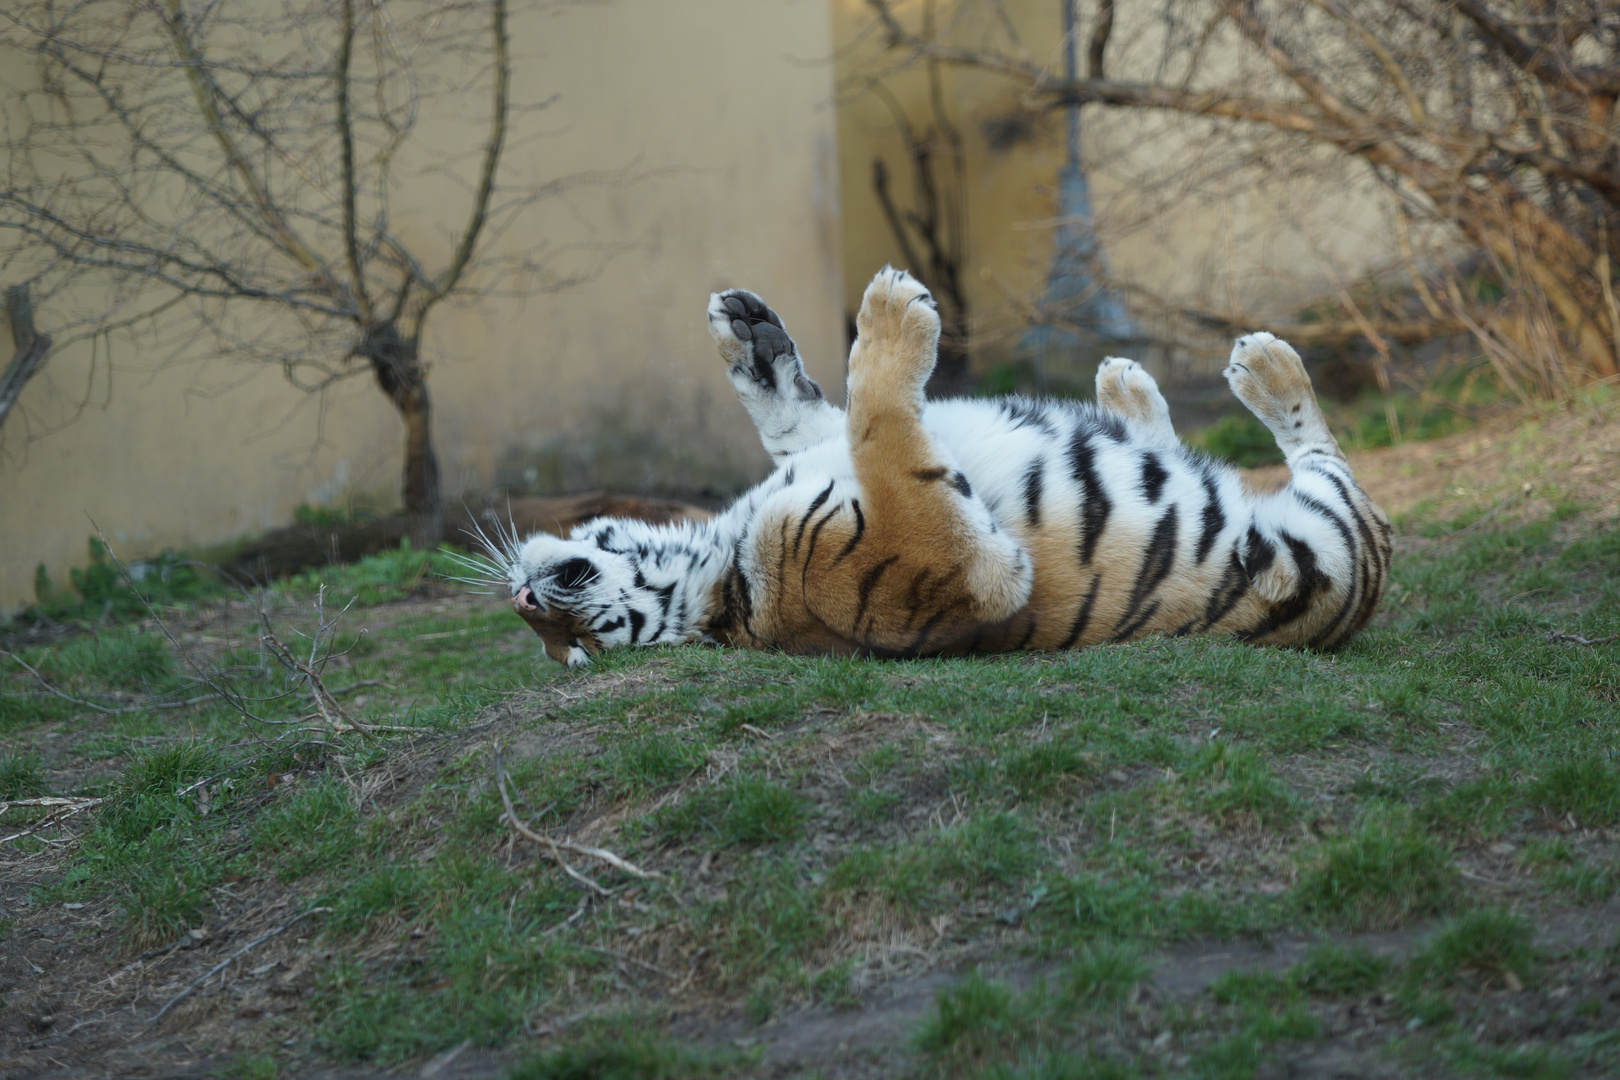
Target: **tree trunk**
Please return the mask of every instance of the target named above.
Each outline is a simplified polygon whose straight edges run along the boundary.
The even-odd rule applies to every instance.
[[[965,319],[959,321],[953,314],[946,312],[946,305],[939,304],[942,324],[935,367],[925,389],[926,398],[933,400],[970,395],[974,387],[969,365],[970,355],[967,345]]]
[[[394,324],[388,323],[369,329],[358,352],[370,362],[379,386],[398,410],[405,425],[405,449],[403,491],[405,512],[411,519],[411,538],[414,546],[431,549],[443,538],[444,514],[439,467],[432,440],[430,399],[419,357],[419,339],[403,337]]]
[[[52,336],[37,334],[34,327],[28,285],[19,285],[7,289],[5,299],[15,350],[14,356],[0,375],[0,425],[2,425],[26,383],[37,370],[52,344]]]

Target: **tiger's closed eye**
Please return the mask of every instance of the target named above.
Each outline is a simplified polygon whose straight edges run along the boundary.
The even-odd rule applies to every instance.
[[[575,557],[567,560],[558,566],[550,575],[564,589],[577,589],[596,580],[600,573],[587,558]]]

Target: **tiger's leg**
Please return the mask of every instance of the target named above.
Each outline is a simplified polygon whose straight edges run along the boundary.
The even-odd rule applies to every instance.
[[[1173,446],[1179,442],[1170,419],[1168,407],[1153,377],[1138,362],[1118,357],[1107,357],[1100,363],[1096,376],[1096,393],[1099,406],[1130,421],[1163,442]]]
[[[1298,354],[1284,342],[1265,332],[1238,338],[1225,373],[1233,392],[1271,430],[1291,470],[1290,482],[1282,491],[1255,499],[1253,523],[1243,545],[1243,564],[1256,592],[1273,606],[1257,637],[1282,643],[1329,647],[1340,644],[1370,619],[1385,589],[1392,548],[1388,520],[1357,483],[1347,461],[1329,427]]]
[[[805,564],[804,602],[828,627],[869,649],[913,652],[943,649],[984,627],[1008,619],[1027,603],[1032,579],[1031,558],[1014,537],[999,528],[954,461],[923,428],[924,387],[936,361],[940,321],[929,291],[906,272],[885,268],[867,288],[857,322],[858,337],[850,357],[848,438],[858,496],[839,505],[835,527],[829,528]]]
[[[821,389],[805,372],[796,344],[787,334],[780,318],[757,296],[742,289],[735,289],[711,295],[708,310],[708,328],[728,366],[728,376],[755,425],[766,449],[775,461],[843,433],[845,421],[844,412],[826,401]]]

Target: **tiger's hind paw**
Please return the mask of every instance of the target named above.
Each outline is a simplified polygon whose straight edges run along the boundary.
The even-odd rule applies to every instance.
[[[818,401],[824,398],[822,390],[806,373],[795,343],[787,334],[780,318],[756,295],[743,289],[731,289],[711,295],[708,308],[708,327],[722,357],[728,365],[728,375],[737,391],[746,398],[780,397],[796,401]]]
[[[1270,430],[1287,458],[1308,450],[1321,450],[1342,458],[1342,454],[1325,420],[1308,375],[1298,354],[1285,342],[1266,332],[1258,332],[1237,339],[1224,373],[1233,392]]]
[[[919,407],[923,399],[923,388],[935,365],[941,324],[936,305],[927,287],[907,272],[886,267],[868,284],[857,319],[857,340],[849,361],[851,399],[863,386],[880,394],[913,399]]]

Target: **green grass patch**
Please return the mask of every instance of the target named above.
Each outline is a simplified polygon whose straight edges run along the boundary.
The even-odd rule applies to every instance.
[[[1316,915],[1337,920],[1357,929],[1400,926],[1411,920],[1449,912],[1462,902],[1461,880],[1446,846],[1399,814],[1374,813],[1349,836],[1323,844],[1317,854],[1303,869],[1295,893],[1302,908]]]
[[[1520,988],[1531,980],[1535,962],[1532,926],[1523,917],[1502,909],[1492,908],[1469,912],[1451,921],[1431,936],[1407,966],[1410,979],[1429,984],[1450,985],[1465,979],[1477,984]]]

